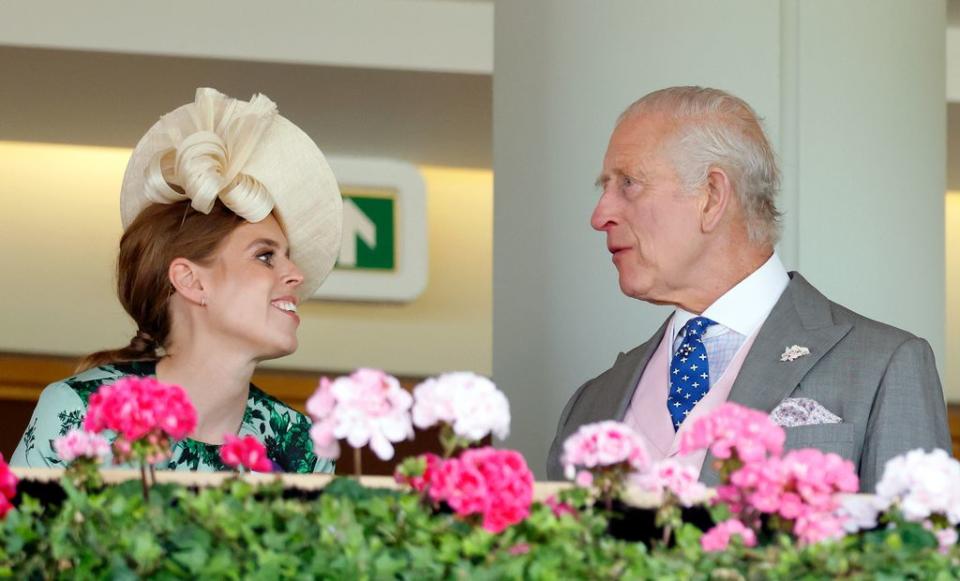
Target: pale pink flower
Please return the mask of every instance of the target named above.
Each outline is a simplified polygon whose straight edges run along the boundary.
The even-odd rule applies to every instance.
[[[592,484],[594,479],[592,473],[586,470],[582,470],[577,473],[575,479],[575,483],[579,486],[583,488],[589,488]]]
[[[336,459],[341,454],[338,440],[334,433],[337,422],[337,418],[334,412],[336,405],[336,399],[332,391],[332,383],[327,377],[321,377],[317,390],[306,402],[306,411],[314,420],[310,430],[310,434],[314,445],[314,452],[318,457]]]
[[[749,462],[765,458],[769,455],[779,455],[782,451],[785,438],[785,431],[771,420],[767,414],[730,402],[723,404],[708,415],[697,420],[693,424],[681,437],[680,453],[685,455],[697,451],[707,449],[717,458],[723,460],[730,458],[735,454],[741,461]]]
[[[526,554],[530,552],[530,545],[526,543],[520,543],[513,546],[508,550],[509,554],[514,556]]]
[[[701,545],[704,551],[709,552],[719,552],[727,549],[731,540],[734,535],[739,536],[745,546],[750,547],[755,546],[757,542],[755,532],[747,527],[741,522],[735,519],[731,519],[718,524],[705,533],[701,538]]]
[[[425,429],[440,423],[450,424],[457,435],[471,441],[478,441],[492,434],[502,440],[509,435],[510,411],[507,398],[489,379],[469,372],[455,372],[426,380],[414,389],[413,422],[419,429]]]
[[[853,533],[878,527],[878,517],[885,507],[883,502],[874,495],[860,494],[838,495],[838,505],[837,515],[843,524],[845,532]]]
[[[688,507],[705,502],[708,498],[709,488],[698,481],[699,471],[691,466],[680,463],[672,459],[666,459],[654,463],[648,471],[633,475],[631,479],[632,483],[644,492],[653,495],[658,503],[664,503],[667,492],[673,494],[678,500],[682,506]]]
[[[231,434],[226,434],[219,453],[222,462],[227,466],[233,468],[242,467],[252,471],[263,472],[271,472],[274,466],[268,457],[265,446],[255,436],[247,435],[242,438]]]
[[[65,462],[69,463],[79,458],[84,458],[98,461],[110,453],[110,443],[103,437],[97,434],[75,429],[71,429],[68,433],[54,440],[54,448],[59,458]]]
[[[956,528],[950,527],[937,530],[934,533],[939,545],[940,552],[944,554],[948,553],[951,547],[955,545],[960,537]]]
[[[623,465],[632,471],[641,471],[646,469],[649,464],[649,456],[642,438],[627,425],[616,421],[604,421],[582,426],[564,442],[562,461],[568,479],[575,478],[578,466],[589,470]]]
[[[920,522],[936,514],[943,515],[951,525],[960,524],[960,462],[952,458],[943,450],[938,449],[931,452],[925,452],[921,449],[916,449],[888,461],[876,489],[877,496],[889,505],[894,504],[898,505],[905,518],[910,521]]]
[[[836,540],[843,537],[845,533],[842,520],[831,512],[810,510],[799,516],[794,522],[793,533],[802,544],[812,544],[830,540]]]
[[[370,369],[359,369],[352,374],[332,381],[322,379],[317,390],[307,403],[307,410],[316,424],[310,430],[319,456],[334,451],[333,442],[345,438],[351,447],[358,448],[368,445],[381,460],[390,460],[395,453],[392,444],[413,437],[413,429],[409,412],[412,402],[412,396],[403,389],[395,378],[381,371]]]

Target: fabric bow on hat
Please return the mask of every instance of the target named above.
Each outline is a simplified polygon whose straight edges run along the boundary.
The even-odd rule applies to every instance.
[[[243,173],[244,166],[256,149],[262,136],[277,116],[277,106],[268,98],[258,93],[248,103],[232,99],[213,89],[199,88],[188,116],[164,116],[161,121],[172,145],[155,154],[146,169],[145,194],[151,202],[169,204],[190,198],[193,209],[206,214],[210,212],[218,198],[233,212],[250,222],[260,222],[273,210],[274,202],[269,191],[257,180]]]

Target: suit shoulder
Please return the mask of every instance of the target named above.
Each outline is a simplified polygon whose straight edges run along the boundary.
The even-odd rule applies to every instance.
[[[869,318],[837,303],[830,301],[831,311],[836,322],[851,324],[854,332],[870,336],[874,339],[896,346],[912,340],[925,340],[907,331],[886,323]]]
[[[643,358],[648,348],[648,343],[644,343],[625,352],[620,352],[611,366],[594,377],[584,382],[583,388],[586,388],[592,384],[603,384],[612,375],[619,373],[625,367],[633,370]]]

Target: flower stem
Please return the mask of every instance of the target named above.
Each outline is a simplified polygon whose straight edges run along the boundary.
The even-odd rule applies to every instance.
[[[140,467],[141,473],[141,477],[142,489],[145,502],[149,502],[149,486],[147,481],[146,464],[145,462],[141,460]]]
[[[355,446],[354,453],[355,475],[358,479],[362,476],[361,448]]]

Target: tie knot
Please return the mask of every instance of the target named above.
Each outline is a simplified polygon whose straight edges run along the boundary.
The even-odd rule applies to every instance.
[[[685,337],[699,337],[710,327],[717,324],[717,323],[705,317],[700,316],[692,318],[685,324],[680,333]]]

